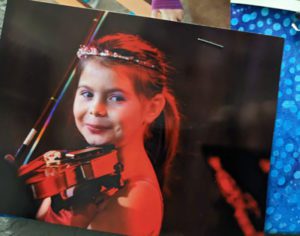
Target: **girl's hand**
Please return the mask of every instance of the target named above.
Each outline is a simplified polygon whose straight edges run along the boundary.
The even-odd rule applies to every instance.
[[[152,10],[151,15],[151,17],[161,19],[180,22],[183,20],[183,13],[184,13],[182,9],[155,9],[157,10]]]
[[[41,204],[38,210],[36,215],[36,219],[41,220],[43,220],[46,214],[49,209],[49,208],[51,205],[51,197],[46,197],[48,198],[43,199]]]

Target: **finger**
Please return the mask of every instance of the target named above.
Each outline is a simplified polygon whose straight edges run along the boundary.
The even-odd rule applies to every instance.
[[[175,21],[182,21],[183,19],[183,10],[175,9],[161,9],[162,19],[166,20]]]
[[[161,10],[161,19],[167,20],[171,20],[171,16],[172,17],[170,13],[169,14],[168,10]]]
[[[159,14],[159,10],[152,10],[151,13],[151,17],[154,18],[158,18]]]
[[[36,216],[37,219],[43,219],[45,216],[51,205],[51,199],[52,198],[48,197],[44,199],[43,198],[42,204],[41,202],[40,208],[39,208],[37,213]]]
[[[180,12],[179,13],[177,17],[177,20],[181,22],[182,21],[183,21],[184,16],[184,12],[182,11]]]
[[[169,15],[168,18],[168,20],[176,22],[180,21],[178,19],[178,16],[176,15]]]

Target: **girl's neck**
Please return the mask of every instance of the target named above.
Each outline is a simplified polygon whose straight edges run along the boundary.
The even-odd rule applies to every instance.
[[[130,179],[136,176],[150,176],[154,173],[152,165],[145,150],[143,141],[141,142],[131,142],[126,145],[122,146],[118,151],[119,160],[123,163],[124,167],[124,170],[122,175],[124,179]]]

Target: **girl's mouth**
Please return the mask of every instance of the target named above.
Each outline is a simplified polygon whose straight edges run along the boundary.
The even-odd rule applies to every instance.
[[[90,132],[94,134],[100,134],[105,132],[112,128],[111,126],[93,125],[95,124],[87,124],[85,125]]]

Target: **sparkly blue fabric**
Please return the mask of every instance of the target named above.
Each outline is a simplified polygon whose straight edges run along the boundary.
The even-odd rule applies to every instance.
[[[269,180],[265,227],[265,231],[270,234],[281,233],[287,233],[300,234],[300,155],[300,89],[300,32],[296,32],[291,26],[294,21],[299,28],[300,22],[296,20],[295,13],[288,11],[250,6],[235,4],[231,4],[231,28],[235,30],[277,36],[285,38],[284,52],[281,70],[281,75],[279,87],[277,111],[273,141],[271,160],[271,167]]]

